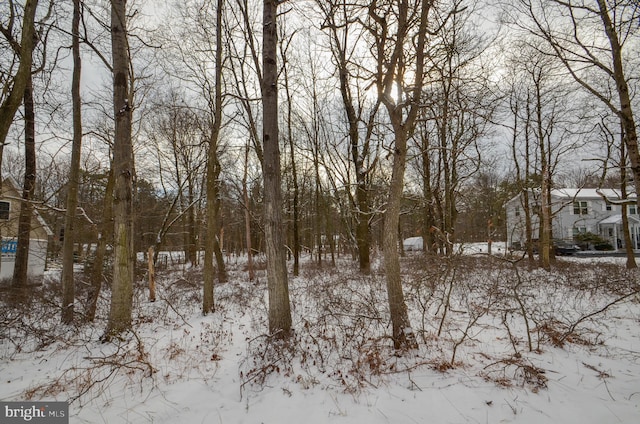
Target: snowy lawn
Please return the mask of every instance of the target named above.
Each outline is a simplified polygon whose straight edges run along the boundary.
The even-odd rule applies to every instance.
[[[403,259],[405,297],[420,347],[417,351],[394,352],[392,348],[384,275],[378,264],[370,276],[358,275],[353,262],[340,261],[335,268],[304,262],[300,276],[289,279],[295,335],[285,344],[267,336],[267,303],[264,271],[259,272],[257,281],[249,282],[243,261],[229,261],[229,282],[216,287],[217,312],[205,317],[200,314],[202,277],[197,270],[158,271],[158,301],[150,303],[143,283],[134,291],[135,329],[110,344],[99,342],[108,308],[108,291],[102,294],[97,322],[66,327],[59,324],[59,286],[53,274],[27,303],[11,302],[5,292],[0,303],[0,400],[70,400],[71,423],[402,423],[640,423],[640,279],[637,271],[626,271],[619,261],[563,260],[549,272],[481,254],[427,259],[416,253]],[[82,310],[85,293],[79,277],[77,310]]]

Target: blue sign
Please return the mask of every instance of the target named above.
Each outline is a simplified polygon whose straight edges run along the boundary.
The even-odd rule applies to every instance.
[[[17,250],[17,241],[13,240],[2,240],[1,245],[1,253],[4,254],[15,254]]]

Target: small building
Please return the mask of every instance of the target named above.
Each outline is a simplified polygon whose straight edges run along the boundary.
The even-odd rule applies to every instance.
[[[21,199],[21,190],[13,178],[9,177],[3,180],[0,195],[0,227],[1,247],[0,280],[11,279],[13,275],[17,245],[18,227]],[[28,267],[28,274],[34,277],[43,276],[46,265],[48,243],[53,233],[49,227],[38,212],[34,209],[31,226]]]
[[[623,201],[620,191],[615,189],[573,188],[563,188],[551,190],[552,228],[552,238],[568,241],[574,241],[575,236],[584,233],[592,233],[609,242],[614,249],[625,249],[622,222],[622,207],[627,208],[628,223],[633,249],[640,249],[640,219],[635,194]],[[524,192],[509,200],[505,205],[506,213],[507,247],[513,249],[524,247],[526,243],[525,218],[523,205]],[[529,204],[532,211],[532,238],[537,240],[539,232],[540,191],[527,191],[529,198]]]
[[[420,236],[416,237],[412,237],[404,239],[403,243],[403,247],[404,251],[420,251],[424,250],[424,245],[423,238]]]

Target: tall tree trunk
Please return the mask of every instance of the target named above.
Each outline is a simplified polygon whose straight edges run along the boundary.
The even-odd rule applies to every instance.
[[[543,269],[550,270],[551,260],[552,239],[551,235],[552,227],[551,221],[552,219],[551,200],[550,196],[551,186],[551,177],[550,162],[547,156],[549,150],[546,143],[547,137],[545,136],[546,132],[543,126],[543,116],[542,91],[541,86],[542,74],[532,74],[534,80],[536,93],[535,102],[536,107],[535,111],[536,115],[535,122],[536,128],[536,133],[540,154],[541,177],[540,210],[540,224],[539,257],[540,265]]]
[[[444,244],[445,254],[449,257],[452,253],[452,246],[448,243],[452,231],[451,216],[452,200],[450,196],[452,189],[452,173],[451,169],[453,161],[451,158],[453,155],[453,150],[448,144],[449,108],[449,90],[446,86],[442,108],[440,112],[442,115],[440,124],[438,125],[440,149],[440,155],[442,166],[442,172],[444,184],[443,192],[444,196],[444,204],[442,210],[442,218],[443,226],[441,227],[444,237]]]
[[[74,311],[75,289],[73,270],[74,245],[76,238],[75,224],[78,201],[78,194],[82,133],[80,85],[81,75],[81,65],[79,32],[80,14],[80,0],[73,0],[72,37],[72,51],[73,61],[72,84],[71,88],[72,96],[73,135],[71,159],[67,192],[65,220],[65,238],[63,242],[62,296],[62,314],[61,319],[63,323],[68,324],[73,321]]]
[[[293,215],[292,219],[293,257],[294,262],[293,269],[293,275],[298,277],[299,273],[300,252],[299,219],[299,191],[297,169],[296,163],[295,144],[293,140],[292,121],[292,96],[290,90],[288,69],[285,62],[283,75],[285,80],[285,89],[287,100],[287,136],[289,145],[291,160],[292,179],[293,185]],[[283,47],[282,54],[287,53]],[[315,80],[314,82],[314,97],[315,95]]]
[[[436,224],[434,209],[434,194],[432,189],[431,174],[431,156],[429,150],[430,146],[428,136],[425,131],[421,136],[421,141],[422,179],[424,204],[423,211],[422,236],[423,242],[423,250],[425,253],[430,252],[435,253],[436,249],[435,240],[432,229]]]
[[[368,187],[366,176],[362,175],[364,171],[356,169],[357,176],[356,179],[356,203],[357,207],[356,214],[356,241],[358,252],[359,271],[364,274],[369,274],[371,269],[370,256],[370,242],[369,219],[371,214],[369,202]]]
[[[253,262],[251,227],[251,220],[250,205],[247,186],[248,162],[249,150],[249,146],[247,143],[245,150],[245,157],[243,173],[242,187],[242,191],[244,206],[245,237],[247,253],[247,264],[249,277],[249,281],[253,281],[255,277]]]
[[[216,264],[218,281],[222,283],[227,281],[226,266],[224,260],[223,250],[224,236],[224,227],[222,224],[221,208],[220,187],[219,175],[221,171],[220,164],[216,161],[215,175],[214,180],[216,184],[215,187],[215,200],[214,204],[215,208],[216,236],[213,240],[214,255],[216,260]]]
[[[524,190],[523,206],[525,218],[526,249],[529,263],[532,267],[535,263],[533,240],[533,224],[532,219],[534,212],[532,209],[530,194],[530,177],[531,163],[530,146],[531,142],[530,131],[531,120],[530,99],[529,93],[527,93],[526,114],[526,122],[524,123],[525,137],[525,153],[524,182],[523,190]]]
[[[369,176],[373,168],[365,166],[365,161],[369,154],[371,138],[376,114],[382,102],[378,101],[369,111],[369,117],[363,142],[361,144],[360,125],[363,108],[358,96],[354,99],[353,93],[360,90],[352,90],[350,63],[348,51],[352,39],[349,30],[350,25],[344,25],[350,20],[349,11],[350,5],[343,1],[316,0],[318,6],[324,10],[323,23],[323,29],[328,29],[331,40],[331,50],[336,63],[340,85],[340,92],[347,119],[348,135],[350,146],[351,159],[353,163],[356,180],[355,191],[355,197],[352,201],[352,213],[355,218],[355,238],[360,272],[367,275],[370,271],[370,235],[369,222],[371,214],[369,190],[370,190]],[[359,65],[353,65],[354,69]]]
[[[216,54],[214,108],[207,159],[207,177],[206,186],[207,198],[206,215],[207,219],[205,239],[203,310],[203,315],[215,311],[214,288],[215,271],[214,266],[214,255],[217,263],[219,281],[223,281],[227,278],[218,237],[219,223],[219,183],[218,179],[220,171],[217,151],[218,145],[218,139],[222,123],[222,22],[223,0],[218,0],[216,18]]]
[[[31,224],[33,216],[34,208],[32,201],[32,197],[35,186],[36,176],[35,130],[35,115],[33,97],[33,88],[31,74],[29,76],[24,93],[24,114],[25,136],[25,172],[18,226],[18,234],[13,281],[14,287],[24,287],[27,285]]]
[[[395,140],[391,182],[386,209],[384,216],[384,228],[383,243],[385,270],[389,305],[393,331],[392,337],[395,349],[406,348],[413,348],[417,346],[415,336],[412,332],[402,288],[398,247],[398,230],[401,201],[404,183],[404,174],[406,163],[406,136],[403,136],[402,131],[397,131]]]
[[[636,126],[633,114],[631,98],[629,92],[629,87],[625,77],[622,53],[622,48],[616,30],[609,14],[607,1],[603,0],[597,0],[601,19],[608,39],[610,43],[613,65],[613,78],[615,82],[620,105],[619,111],[617,112],[624,131],[624,138],[631,166],[634,184],[636,188],[640,187],[640,156]],[[637,203],[640,207],[640,196],[637,197]]]
[[[324,203],[324,209],[325,229],[327,237],[327,241],[329,244],[329,248],[331,259],[331,266],[335,268],[336,262],[336,250],[334,232],[334,221],[331,215],[331,208],[328,199],[330,198],[327,198]]]
[[[548,194],[550,187],[549,167],[544,160],[542,167],[542,186],[540,196],[540,222],[541,228],[539,244],[539,254],[540,266],[546,270],[550,269],[552,241],[551,238],[551,207]]]
[[[113,164],[115,183],[113,204],[114,218],[114,263],[110,313],[106,337],[117,334],[131,327],[132,309],[132,299],[135,264],[134,260],[133,217],[133,182],[134,166],[131,133],[132,107],[129,103],[129,66],[130,62],[126,28],[126,0],[111,0],[111,30],[113,73],[113,101],[115,125]]]
[[[400,0],[397,5],[397,32],[394,37],[390,56],[386,57],[385,43],[389,41],[386,34],[375,41],[378,52],[378,90],[389,116],[394,134],[392,173],[386,210],[384,216],[384,224],[383,247],[388,299],[392,325],[392,336],[395,349],[412,349],[417,347],[417,341],[410,324],[402,287],[398,248],[398,229],[402,195],[403,194],[407,149],[407,141],[414,131],[424,82],[425,51],[428,13],[433,2],[425,0],[414,6],[420,8],[419,17],[412,23],[418,27],[415,48],[415,82],[409,93],[403,93],[406,57],[405,46],[411,25],[408,18],[410,5],[407,0]],[[385,18],[377,15],[373,5],[369,10],[370,17],[377,22],[384,22],[386,26]],[[399,101],[394,100],[391,94],[394,89],[398,90]]]
[[[322,189],[319,168],[318,151],[319,147],[317,143],[317,133],[314,140],[313,153],[314,179],[315,186],[314,205],[315,214],[314,225],[317,249],[317,263],[318,267],[322,267],[323,255],[325,253],[323,243],[323,227],[322,223],[323,215],[323,200],[321,192]]]
[[[185,210],[187,242],[187,261],[192,266],[197,266],[197,242],[196,215],[194,187],[193,176],[188,174],[188,181],[187,183],[189,208],[186,212]]]
[[[14,46],[14,53],[18,55],[20,61],[13,83],[10,93],[0,107],[0,165],[2,164],[3,150],[8,133],[13,121],[16,112],[22,102],[28,82],[31,78],[32,56],[36,41],[35,22],[35,15],[38,3],[38,0],[26,0],[24,7],[24,11],[21,35],[21,40],[19,46]],[[2,179],[0,174],[0,185]]]
[[[359,269],[362,274],[369,274],[371,269],[370,256],[370,241],[369,220],[371,215],[369,194],[368,173],[364,161],[369,149],[369,139],[371,132],[369,132],[361,150],[360,148],[359,119],[354,106],[349,85],[349,72],[347,65],[346,52],[340,49],[337,53],[339,59],[338,63],[339,69],[341,95],[348,119],[348,130],[351,153],[351,159],[354,165],[356,179],[355,212],[356,222],[355,235],[358,252]],[[377,110],[379,103],[378,101],[374,109]]]
[[[635,260],[635,254],[633,248],[633,241],[630,232],[627,205],[623,203],[621,215],[622,219],[623,235],[625,241],[626,263],[626,269],[633,269],[637,268],[637,264]],[[627,162],[627,158],[624,139],[624,134],[623,135],[623,139],[621,144],[620,155],[621,157],[620,162],[621,196],[624,200],[628,198],[627,187],[628,181],[626,168]],[[623,132],[624,133],[624,128],[622,128]]]
[[[98,239],[96,245],[96,251],[90,275],[90,288],[87,302],[86,319],[89,322],[94,322],[99,295],[104,277],[104,259],[106,255],[107,245],[112,243],[114,226],[113,217],[113,201],[115,180],[113,170],[113,166],[111,166],[104,195],[103,204],[103,215],[98,234]]]
[[[278,129],[277,48],[277,10],[278,0],[263,0],[263,73],[262,88],[263,110],[263,140],[264,158],[263,162],[265,227],[265,238],[267,262],[267,272],[269,299],[269,330],[271,334],[276,334],[280,337],[286,337],[290,335],[292,323],[289,299],[288,281],[281,209],[282,201],[279,141]]]

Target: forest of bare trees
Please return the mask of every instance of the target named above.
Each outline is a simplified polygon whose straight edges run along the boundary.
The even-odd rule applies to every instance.
[[[226,280],[225,259],[244,256],[252,279],[254,267],[265,265],[268,274],[269,332],[286,337],[292,329],[288,278],[300,272],[300,256],[310,257],[315,266],[329,267],[345,256],[366,276],[377,256],[384,268],[394,347],[411,348],[415,344],[399,278],[403,238],[422,235],[425,254],[452,256],[455,243],[506,239],[504,203],[524,190],[537,190],[538,206],[523,204],[528,216],[538,215],[542,230],[529,239],[539,239],[539,266],[548,269],[553,260],[550,191],[560,187],[607,187],[622,190],[624,203],[634,202],[640,176],[637,124],[640,57],[640,6],[636,0],[443,0],[190,0],[167,2],[112,0],[8,0],[0,4],[0,155],[2,178],[11,177],[20,184],[23,198],[16,202],[23,216],[12,287],[27,286],[26,256],[31,213],[36,208],[55,233],[49,244],[48,262],[62,264],[62,322],[69,323],[80,316],[92,320],[98,293],[110,286],[111,307],[105,338],[131,327],[132,286],[143,278],[148,252],[159,267],[165,252],[181,252],[186,265],[203,269],[203,314],[215,312],[214,285]],[[84,263],[91,296],[80,301],[74,289],[74,262]],[[532,243],[526,252],[533,262]]]

